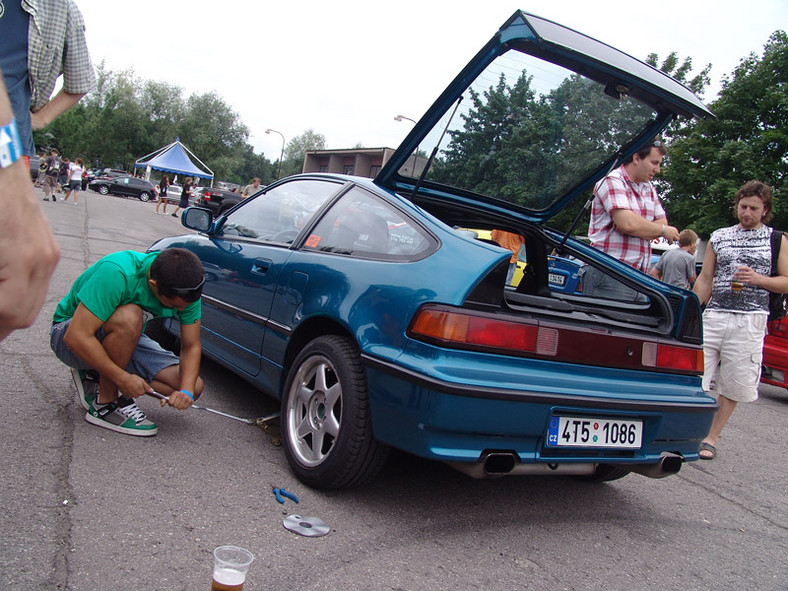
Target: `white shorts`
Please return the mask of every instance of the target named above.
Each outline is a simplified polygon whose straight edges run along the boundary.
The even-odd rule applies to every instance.
[[[763,351],[763,342],[769,317],[765,314],[735,313],[707,309],[703,313],[703,341],[704,362],[703,389],[708,392],[715,381],[714,394],[720,395],[737,402],[748,402],[757,400]]]

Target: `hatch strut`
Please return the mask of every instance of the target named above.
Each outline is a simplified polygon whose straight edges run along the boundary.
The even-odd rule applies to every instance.
[[[426,175],[442,143],[443,138],[449,127],[463,98],[462,94],[458,99],[458,100],[452,113],[438,141],[432,151],[423,170],[416,183],[411,194],[411,200],[413,200],[421,186]],[[414,169],[415,167],[415,154],[414,156]]]

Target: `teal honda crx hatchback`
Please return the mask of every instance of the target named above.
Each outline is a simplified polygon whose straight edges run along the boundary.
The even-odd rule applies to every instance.
[[[499,477],[507,474],[572,475],[600,482],[635,472],[656,478],[678,472],[683,462],[696,460],[717,406],[702,390],[701,310],[695,295],[660,282],[569,236],[575,224],[550,225],[550,220],[574,202],[586,199],[595,182],[662,131],[676,117],[711,117],[711,113],[689,89],[663,73],[607,45],[551,21],[517,11],[438,97],[374,180],[335,174],[304,174],[285,178],[215,219],[208,209],[188,208],[181,223],[195,232],[158,241],[150,250],[180,247],[196,252],[207,270],[202,303],[203,352],[281,403],[281,426],[287,460],[298,479],[316,488],[341,489],[369,481],[382,466],[390,447],[448,464],[474,477]],[[609,300],[554,288],[548,262],[554,254],[596,268],[638,292],[634,301]],[[527,275],[514,287],[505,281],[511,253],[461,228],[508,231],[523,236]],[[178,324],[163,324],[160,329],[177,337]]]

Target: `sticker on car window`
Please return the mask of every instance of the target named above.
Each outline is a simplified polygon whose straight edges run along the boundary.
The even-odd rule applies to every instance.
[[[321,239],[321,237],[313,234],[314,235],[310,235],[305,244],[308,247],[313,248],[317,248],[318,245]]]

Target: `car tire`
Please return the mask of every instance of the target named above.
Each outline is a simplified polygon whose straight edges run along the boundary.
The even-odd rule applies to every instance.
[[[577,479],[588,482],[607,482],[620,479],[631,473],[631,469],[624,468],[619,466],[607,464],[599,464],[593,474],[586,476],[578,476]]]
[[[139,196],[139,200],[145,202],[149,202],[151,199],[151,194],[147,192],[143,191],[144,192],[141,192]]]
[[[97,190],[101,195],[108,195],[109,193],[109,188],[105,185],[100,185]]]
[[[351,340],[344,336],[329,335],[316,338],[307,344],[298,355],[290,369],[281,403],[281,427],[286,457],[295,475],[304,483],[317,489],[336,490],[360,485],[372,480],[384,463],[390,449],[373,438],[366,378],[358,348]]]

